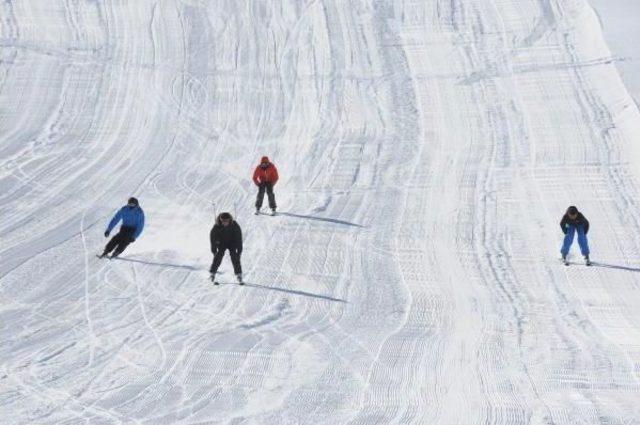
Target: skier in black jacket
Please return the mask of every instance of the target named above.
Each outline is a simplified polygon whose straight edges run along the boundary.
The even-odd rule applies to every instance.
[[[578,242],[583,256],[584,256],[586,265],[591,265],[589,257],[590,252],[588,244],[587,236],[586,236],[589,230],[589,222],[584,216],[575,206],[570,206],[562,218],[560,224],[561,229],[565,235],[562,248],[561,249],[562,258],[565,264],[568,265],[567,256],[573,241],[576,232],[578,235]]]
[[[238,224],[228,212],[223,212],[217,217],[216,222],[210,233],[211,250],[214,255],[213,262],[210,269],[211,279],[215,282],[215,276],[224,256],[225,249],[229,251],[234,270],[239,283],[243,285],[242,276],[242,271],[240,259],[243,247],[242,234],[240,226]]]

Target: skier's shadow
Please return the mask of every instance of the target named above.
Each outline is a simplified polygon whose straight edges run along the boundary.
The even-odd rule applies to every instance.
[[[279,212],[278,215],[280,215],[292,217],[312,220],[321,221],[350,226],[362,228],[366,228],[368,226],[361,225],[359,224],[337,219],[321,217],[308,215],[304,215],[287,212]]]
[[[592,262],[592,266],[605,268],[609,268],[627,271],[636,272],[640,272],[640,268],[636,268],[618,265],[595,262]]]
[[[164,267],[181,269],[193,271],[201,270],[201,268],[193,266],[177,264],[147,261],[135,259],[128,257],[119,257],[115,260],[124,261],[144,264],[148,265]]]
[[[251,283],[245,283],[244,286],[265,289],[296,295],[298,295],[315,298],[336,302],[344,303],[348,303],[348,301],[341,299],[328,296],[303,291],[287,289],[276,287],[270,286]]]

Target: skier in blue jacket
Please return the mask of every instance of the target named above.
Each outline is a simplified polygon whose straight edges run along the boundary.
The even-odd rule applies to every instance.
[[[116,257],[122,253],[128,245],[136,240],[141,233],[144,227],[144,223],[145,219],[143,210],[140,208],[138,200],[132,196],[126,205],[119,210],[114,216],[110,222],[107,229],[104,233],[105,237],[109,237],[111,231],[122,219],[122,225],[117,233],[106,245],[104,251],[99,257],[103,258],[113,251],[111,258]]]

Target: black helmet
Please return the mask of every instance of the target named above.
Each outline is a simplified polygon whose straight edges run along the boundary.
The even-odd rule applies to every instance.
[[[127,203],[128,205],[132,205],[139,206],[139,202],[138,201],[135,197],[130,197],[132,198],[129,198]]]
[[[574,215],[578,213],[578,210],[576,206],[569,206],[567,210],[567,214],[572,215]]]
[[[219,220],[231,220],[232,218],[231,214],[227,212],[222,212],[218,217]]]

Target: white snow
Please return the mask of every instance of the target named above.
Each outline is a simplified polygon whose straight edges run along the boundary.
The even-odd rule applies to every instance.
[[[0,301],[0,415],[2,423],[289,424],[640,424],[640,114],[617,70],[622,54],[606,44],[599,18],[587,0],[367,0],[201,1],[7,1],[0,3]],[[207,237],[216,211],[233,212],[244,231],[243,264],[247,286],[213,285],[207,280],[211,258]],[[143,235],[116,261],[98,260],[108,219],[132,195],[139,197],[148,219]],[[583,267],[575,246],[570,268],[559,263],[560,215],[573,203],[591,220],[590,240],[595,267]],[[269,155],[279,168],[278,217],[252,215],[255,192],[250,174],[262,155]],[[229,258],[224,258],[222,280],[234,281]]]
[[[640,49],[638,45],[640,38],[640,26],[637,22],[640,18],[640,3],[636,0],[590,0],[600,19],[606,41],[612,53],[612,56],[629,92],[634,99],[636,104],[640,104]]]

